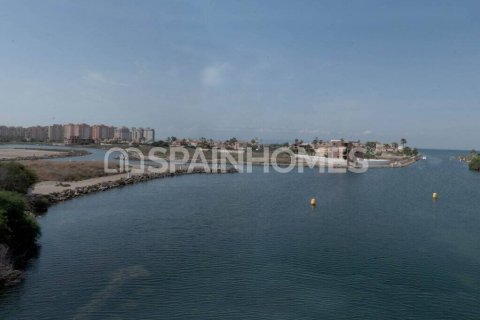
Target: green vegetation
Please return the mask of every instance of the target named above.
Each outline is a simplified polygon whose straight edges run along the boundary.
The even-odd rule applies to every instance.
[[[40,234],[40,229],[34,218],[29,214],[26,213],[26,203],[22,195],[18,193],[7,191],[0,191],[0,244],[4,244],[11,248],[14,252],[20,252],[28,249],[33,245]]]
[[[475,150],[471,150],[469,154],[465,156],[461,156],[457,158],[460,160],[460,161],[468,163],[469,169],[475,171],[480,171],[480,154]]]
[[[161,140],[151,143],[151,146],[154,147],[162,147],[167,148],[169,147],[169,143],[165,141]]]
[[[31,249],[35,247],[35,243],[40,234],[40,228],[32,214],[27,212],[27,203],[25,199],[25,195],[30,187],[37,181],[36,175],[22,164],[14,162],[8,162],[6,163],[0,163],[0,287],[4,285],[8,285],[16,282],[21,274],[21,272],[14,270],[13,266],[17,260],[17,257],[25,256]],[[38,208],[46,205],[45,200],[39,199],[37,204]]]
[[[39,213],[43,213],[47,212],[48,208],[50,205],[50,203],[47,197],[43,196],[37,196],[39,197],[32,198],[30,202],[30,206],[33,212]]]
[[[376,158],[375,152],[376,148],[377,142],[374,142],[370,141],[365,143],[366,153],[365,151],[364,157],[367,159],[372,159]]]
[[[469,166],[469,169],[475,171],[480,171],[480,154],[478,153],[474,150],[473,149],[467,157],[465,157],[465,161],[468,162]]]
[[[169,143],[177,141],[177,137],[173,136],[169,137],[167,137],[167,142],[169,142]]]
[[[273,150],[273,149],[282,148],[287,148],[289,147],[289,143],[287,142],[283,142],[285,143],[277,143],[271,144],[270,143],[269,148]]]
[[[469,169],[472,170],[476,171],[480,171],[480,156],[477,156],[470,161],[469,165]]]
[[[227,150],[231,150],[235,149],[235,146],[238,141],[238,139],[234,137],[233,137],[230,139],[225,141],[225,146]]]
[[[213,145],[213,140],[211,139],[207,140],[205,137],[201,137],[203,138],[200,138],[200,143],[196,146],[203,149],[212,149]]]
[[[417,156],[418,154],[418,150],[416,148],[404,147],[403,151],[402,151],[405,156]]]
[[[37,180],[36,175],[32,171],[27,169],[24,165],[16,162],[6,162],[4,163],[0,163],[0,190],[6,190],[25,194],[30,186],[34,184]]]

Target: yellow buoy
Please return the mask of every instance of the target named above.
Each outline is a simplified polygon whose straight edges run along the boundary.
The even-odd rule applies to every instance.
[[[436,200],[438,199],[438,195],[435,191],[432,195],[432,197],[435,201]]]
[[[311,206],[314,207],[317,205],[317,200],[314,198],[313,197],[310,201]]]

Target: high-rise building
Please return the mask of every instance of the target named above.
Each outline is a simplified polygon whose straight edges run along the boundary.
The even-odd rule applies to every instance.
[[[55,124],[48,127],[48,140],[51,142],[63,142],[64,138],[64,126],[59,124]]]
[[[92,141],[92,130],[90,126],[86,124],[65,124],[64,127],[64,142],[68,144],[81,143],[88,143]]]
[[[48,136],[48,127],[44,126],[35,126],[33,127],[29,127],[25,129],[25,140],[30,141],[37,141],[42,142],[47,140]]]
[[[132,128],[131,131],[131,141],[137,143],[143,143],[144,139],[144,129],[142,128]]]
[[[92,133],[91,126],[90,126],[86,124],[79,124],[75,127],[77,131],[78,129],[78,135],[81,140],[91,140],[92,138]]]
[[[7,140],[8,136],[8,127],[6,126],[0,126],[0,140]]]
[[[96,125],[92,126],[92,138],[95,142],[99,142],[107,140],[110,140],[114,138],[114,128],[109,126],[103,125]]]
[[[131,141],[131,136],[129,128],[123,126],[121,127],[116,127],[114,131],[114,139],[123,142],[127,142]]]
[[[23,141],[25,138],[25,128],[21,127],[11,127],[3,126],[1,127],[0,128],[0,138],[4,141]]]
[[[74,124],[70,123],[71,124],[65,124],[63,128],[64,134],[64,142],[67,143],[73,143],[74,137]]]
[[[143,143],[149,144],[154,142],[155,140],[155,130],[147,127],[147,128],[143,130]]]

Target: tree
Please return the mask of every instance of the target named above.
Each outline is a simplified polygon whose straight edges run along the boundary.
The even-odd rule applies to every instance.
[[[11,248],[14,251],[20,252],[27,249],[32,246],[40,235],[40,229],[35,219],[30,214],[26,213],[26,204],[24,198],[18,193],[7,191],[0,191],[0,229],[2,232],[0,236],[0,243],[4,244]]]
[[[398,145],[399,146],[397,142],[392,142],[391,146],[392,144],[392,146],[395,150],[398,149]]]
[[[38,179],[34,172],[27,168],[22,164],[15,162],[7,162],[5,163],[0,163],[0,190],[3,190],[17,192],[24,194],[28,193],[28,190]]]
[[[365,144],[366,146],[372,148],[376,148],[377,142],[371,141],[367,141]]]
[[[167,148],[169,147],[169,143],[165,141],[161,140],[157,141],[156,141],[152,143],[151,142],[151,146],[156,147],[163,147]]]
[[[480,171],[480,156],[477,155],[472,158],[469,163],[469,169],[472,170],[476,171]]]
[[[401,143],[402,147],[405,147],[406,143],[407,145],[407,140],[404,138],[403,137],[400,141],[400,145]]]
[[[213,144],[213,140],[208,140],[204,137],[201,137],[200,140],[199,144],[197,146],[203,149],[211,149]]]

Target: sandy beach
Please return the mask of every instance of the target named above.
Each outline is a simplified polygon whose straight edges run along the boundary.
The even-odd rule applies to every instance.
[[[42,158],[55,157],[64,156],[66,152],[58,151],[37,150],[33,149],[22,149],[6,148],[4,149],[0,149],[0,160],[15,160],[19,159],[38,158]]]

